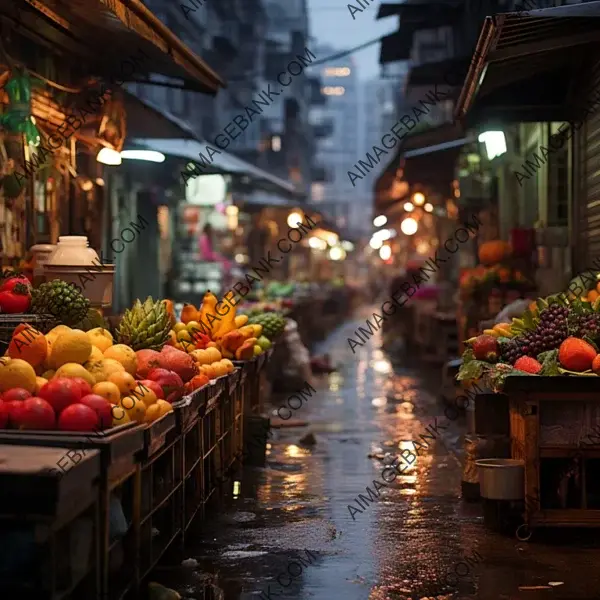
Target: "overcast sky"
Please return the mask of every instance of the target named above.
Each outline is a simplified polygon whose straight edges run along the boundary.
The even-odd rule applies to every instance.
[[[310,34],[320,43],[327,43],[337,49],[342,50],[354,47],[378,37],[386,35],[398,29],[398,17],[390,17],[379,20],[375,19],[380,3],[374,3],[358,12],[354,13],[354,20],[347,7],[347,3],[342,0],[308,0],[310,15]],[[380,72],[379,59],[380,44],[378,43],[351,55],[358,64],[359,79],[363,80],[378,77]],[[358,2],[351,2],[355,7],[360,8]],[[368,3],[363,1],[363,6]]]

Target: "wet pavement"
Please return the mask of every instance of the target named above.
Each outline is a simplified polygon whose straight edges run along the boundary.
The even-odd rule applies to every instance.
[[[555,535],[536,533],[529,543],[485,529],[480,505],[462,502],[460,495],[463,417],[449,424],[435,395],[437,371],[432,375],[411,367],[391,366],[376,335],[353,354],[346,339],[357,329],[357,320],[343,325],[322,344],[340,371],[318,379],[317,391],[292,416],[309,422],[307,427],[277,429],[269,445],[266,468],[247,468],[226,513],[204,529],[187,553],[190,559],[182,568],[158,570],[155,580],[175,588],[184,598],[237,600],[279,598],[331,600],[465,600],[469,599],[600,600],[600,543],[589,536],[557,542]],[[423,446],[412,464],[397,462],[395,481],[388,467],[387,484],[382,481],[385,454],[398,455],[404,449],[415,450],[408,440],[420,441]],[[448,426],[425,449],[426,426],[436,422]],[[316,445],[302,446],[299,441],[310,431],[315,435]],[[541,586],[550,589],[518,589]]]

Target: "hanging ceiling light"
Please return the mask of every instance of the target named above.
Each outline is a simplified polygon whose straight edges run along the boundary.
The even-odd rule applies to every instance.
[[[427,212],[432,212],[433,210],[433,205],[430,203],[426,203],[424,206],[424,210]]]
[[[376,227],[380,227],[384,226],[387,222],[387,217],[384,215],[378,215],[373,221],[373,225]]]
[[[115,166],[122,164],[121,154],[113,149],[107,147],[103,147],[97,155],[96,160],[101,163],[106,165]]]
[[[333,246],[329,251],[329,258],[332,260],[337,261],[342,260],[346,257],[346,253],[344,249],[340,246]]]
[[[414,207],[412,203],[410,202],[406,202],[403,207],[406,212],[412,212],[414,209]]]
[[[161,163],[165,161],[165,155],[160,152],[149,150],[123,150],[121,153],[121,157],[125,159],[147,161],[152,162]]]
[[[486,151],[489,160],[490,160],[507,152],[506,138],[502,131],[488,131],[481,133],[478,137],[478,141],[485,143]]]
[[[402,221],[401,226],[401,231],[406,235],[414,235],[418,228],[418,224],[416,220],[410,217],[408,217]]]
[[[370,246],[375,250],[377,250],[381,248],[383,244],[383,240],[380,240],[382,239],[376,237],[372,237],[369,243]]]

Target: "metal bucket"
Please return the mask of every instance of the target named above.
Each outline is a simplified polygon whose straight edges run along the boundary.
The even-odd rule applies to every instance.
[[[524,461],[512,459],[492,458],[482,459],[475,461],[479,471],[480,492],[482,497],[491,500],[524,500]]]

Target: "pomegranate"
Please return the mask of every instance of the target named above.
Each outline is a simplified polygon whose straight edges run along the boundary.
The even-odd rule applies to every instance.
[[[72,378],[59,377],[50,381],[42,387],[37,395],[45,400],[50,404],[58,415],[67,407],[75,403],[79,402],[81,395],[81,386]]]
[[[93,393],[92,388],[88,382],[84,379],[79,377],[74,377],[76,378],[70,378],[78,384],[81,392],[81,398],[88,395]]]
[[[21,388],[13,388],[3,393],[2,399],[6,402],[13,401],[23,401],[32,396],[32,395],[28,390]]]
[[[101,430],[109,428],[112,426],[112,405],[103,397],[97,394],[88,394],[81,399],[80,403],[90,408],[95,411],[98,417]]]
[[[35,430],[52,430],[56,428],[56,415],[51,405],[44,399],[37,397],[31,397],[22,402],[22,407],[18,412],[17,417],[19,421],[18,425],[20,429]]]
[[[99,429],[100,421],[99,417],[95,411],[90,407],[80,403],[72,403],[64,408],[60,414],[58,421],[58,428],[63,431],[92,432]]]

